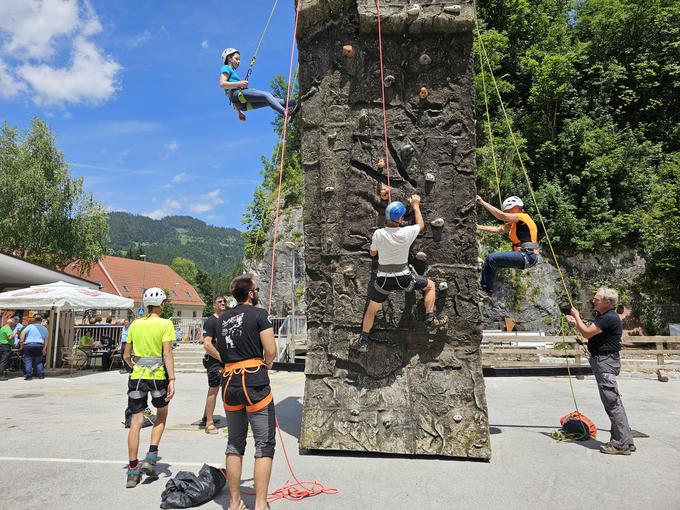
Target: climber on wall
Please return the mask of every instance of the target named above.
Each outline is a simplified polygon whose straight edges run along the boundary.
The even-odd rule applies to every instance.
[[[241,80],[236,72],[240,64],[240,52],[234,48],[227,48],[222,53],[222,63],[219,87],[224,89],[231,102],[237,111],[241,121],[247,120],[242,110],[248,110],[262,108],[268,106],[284,117],[285,111],[286,103],[285,99],[276,98],[272,93],[260,90],[248,88],[250,83],[246,80]],[[292,118],[297,113],[298,107],[298,103],[291,99],[289,102],[290,109],[288,119]]]
[[[375,317],[390,292],[420,290],[424,292],[425,324],[432,333],[447,323],[448,317],[437,318],[434,313],[435,303],[435,285],[432,280],[413,271],[408,264],[409,251],[412,244],[425,227],[420,207],[420,196],[412,194],[411,201],[415,217],[416,224],[402,227],[403,218],[406,213],[406,207],[399,201],[389,203],[385,209],[386,227],[374,231],[369,253],[373,257],[378,256],[378,271],[373,285],[369,289],[369,303],[363,319],[362,332],[350,341],[350,348],[363,352],[367,351],[370,331],[374,323]]]
[[[488,255],[483,266],[479,292],[480,299],[489,300],[492,294],[497,269],[502,268],[527,269],[532,267],[537,263],[540,249],[537,236],[537,226],[531,218],[523,209],[524,203],[518,196],[512,196],[505,199],[502,205],[502,211],[485,201],[478,194],[475,201],[480,204],[496,218],[504,222],[502,226],[477,225],[477,230],[494,233],[507,233],[512,243],[512,252],[496,252]]]

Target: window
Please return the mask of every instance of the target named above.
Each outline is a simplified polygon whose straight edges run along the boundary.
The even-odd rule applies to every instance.
[[[126,292],[130,292],[130,291],[127,285],[124,285],[123,287]]]
[[[186,292],[187,296],[190,298],[192,298],[192,296],[191,292],[187,291]]]
[[[176,297],[177,297],[177,292],[175,290],[171,290],[173,296]]]
[[[177,313],[177,317],[181,317],[182,315],[182,314],[181,310],[178,310]]]
[[[197,317],[197,313],[194,309],[193,314],[193,318],[196,318]]]

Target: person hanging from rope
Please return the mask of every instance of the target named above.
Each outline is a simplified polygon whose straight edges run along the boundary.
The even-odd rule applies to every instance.
[[[497,269],[502,268],[527,269],[533,267],[538,261],[540,247],[537,236],[538,232],[536,224],[523,208],[525,203],[517,196],[512,196],[504,199],[501,210],[486,202],[478,194],[475,201],[481,205],[498,220],[505,222],[502,226],[477,225],[477,230],[494,233],[508,233],[512,246],[512,252],[495,252],[488,255],[483,265],[479,293],[480,300],[490,300],[493,290]]]
[[[227,48],[222,53],[222,63],[219,87],[224,89],[232,104],[237,111],[241,122],[247,119],[242,111],[270,107],[280,115],[285,116],[286,99],[277,98],[270,92],[249,88],[249,79],[241,80],[236,71],[240,65],[240,52],[234,48]],[[288,118],[289,120],[298,112],[298,102],[291,99],[289,102],[289,113]]]
[[[206,335],[213,339],[217,338],[216,347],[211,341],[203,344],[208,355],[223,362],[222,383],[222,395],[227,418],[228,436],[226,452],[226,468],[231,500],[229,510],[245,510],[245,506],[240,497],[240,488],[243,458],[250,423],[255,449],[254,479],[255,493],[255,510],[269,509],[267,502],[268,486],[271,473],[276,442],[275,410],[268,372],[272,368],[276,353],[276,343],[273,328],[266,311],[257,307],[259,299],[259,289],[253,277],[247,274],[233,279],[230,285],[231,293],[238,303],[234,308],[224,311],[218,320],[206,325]]]
[[[158,455],[158,448],[166,423],[168,412],[168,404],[175,394],[175,379],[172,346],[175,337],[173,323],[169,320],[160,317],[162,307],[167,298],[165,291],[159,288],[148,288],[143,295],[143,306],[147,308],[148,314],[132,323],[129,329],[123,359],[132,369],[128,384],[128,407],[132,414],[128,438],[129,463],[127,471],[127,488],[133,488],[139,484],[142,473],[154,479],[158,476],[156,466]],[[138,458],[140,435],[149,392],[151,396],[151,403],[157,410],[157,416],[151,432],[151,444],[141,467]]]
[[[361,333],[350,341],[350,348],[363,352],[368,350],[369,335],[374,323],[376,314],[381,308],[390,292],[419,290],[423,291],[425,312],[425,325],[432,333],[444,327],[448,320],[446,316],[439,318],[435,316],[435,285],[432,280],[415,272],[408,264],[409,251],[412,244],[425,227],[420,207],[420,195],[412,195],[411,203],[417,224],[401,227],[407,208],[399,201],[392,202],[385,208],[386,227],[374,231],[369,253],[373,257],[378,256],[378,270],[374,283],[369,290],[369,303],[364,316]]]

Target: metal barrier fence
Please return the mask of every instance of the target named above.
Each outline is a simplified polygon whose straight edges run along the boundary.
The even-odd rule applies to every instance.
[[[71,344],[71,347],[75,347],[83,336],[91,337],[95,342],[103,345],[108,344],[118,346],[121,341],[122,325],[111,325],[107,324],[101,325],[98,324],[94,325],[74,325],[73,330],[73,336]]]

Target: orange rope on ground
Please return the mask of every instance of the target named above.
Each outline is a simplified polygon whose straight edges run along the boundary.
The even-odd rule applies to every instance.
[[[386,171],[389,203],[391,200],[391,195],[390,178],[389,161],[388,140],[385,96],[384,73],[383,59],[382,42],[381,19],[380,0],[376,0],[377,11],[379,52],[380,70],[381,91],[383,118],[384,137],[385,153],[385,165]]]

